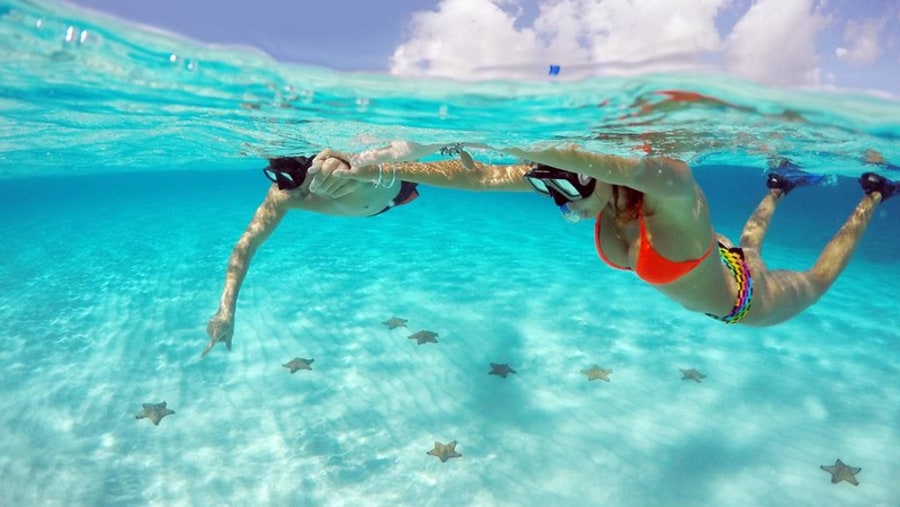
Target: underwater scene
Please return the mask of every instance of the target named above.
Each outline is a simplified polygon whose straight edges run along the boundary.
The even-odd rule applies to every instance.
[[[900,286],[900,199],[882,199],[843,273],[815,304],[788,321],[769,327],[729,325],[688,310],[629,271],[609,269],[595,249],[593,220],[567,224],[551,201],[537,192],[474,192],[418,185],[418,197],[375,217],[353,217],[293,210],[256,251],[237,298],[230,349],[218,342],[205,354],[208,323],[219,307],[232,252],[273,183],[262,171],[272,157],[312,156],[326,148],[356,154],[398,142],[527,148],[578,145],[586,150],[628,157],[665,156],[687,161],[706,196],[715,232],[735,241],[767,190],[767,173],[786,164],[822,178],[780,201],[765,239],[764,260],[773,269],[808,270],[863,197],[858,178],[867,171],[900,181],[900,100],[852,91],[774,88],[719,75],[681,73],[565,80],[463,82],[344,71],[280,62],[252,49],[208,46],[53,2],[0,1],[0,291],[0,398],[0,505],[332,505],[900,506],[900,331],[895,287]],[[518,160],[490,148],[467,151],[477,162],[509,164]],[[446,152],[424,156],[425,161],[447,160]]]

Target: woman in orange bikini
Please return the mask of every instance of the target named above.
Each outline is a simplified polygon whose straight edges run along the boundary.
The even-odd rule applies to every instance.
[[[595,243],[599,257],[614,268],[631,270],[662,293],[690,310],[701,312],[726,323],[766,326],[785,321],[817,302],[844,269],[879,203],[900,191],[898,185],[874,173],[866,173],[859,179],[865,194],[844,225],[826,245],[812,268],[806,271],[768,270],[760,255],[761,245],[778,201],[796,186],[815,182],[813,176],[798,170],[770,174],[767,183],[769,190],[743,228],[738,248],[713,230],[706,199],[686,162],[664,157],[627,158],[587,152],[577,148],[534,150],[510,149],[498,150],[534,163],[511,165],[487,165],[473,162],[458,144],[440,151],[445,154],[460,154],[460,161],[390,163],[396,157],[385,151],[380,155],[357,157],[358,166],[335,170],[330,176],[367,181],[388,177],[435,186],[471,190],[539,191],[552,197],[568,221],[595,218]],[[331,157],[348,160],[344,154],[325,150],[316,157],[311,172]]]

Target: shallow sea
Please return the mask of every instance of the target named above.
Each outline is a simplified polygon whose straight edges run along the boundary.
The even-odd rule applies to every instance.
[[[830,175],[828,184],[795,190],[779,207],[765,245],[765,258],[772,267],[806,269],[861,196],[855,177],[871,168],[900,179],[900,171],[862,164],[863,151],[876,148],[890,162],[900,162],[900,104],[894,99],[845,92],[772,89],[716,76],[667,75],[580,81],[466,83],[399,79],[278,63],[245,49],[210,48],[48,2],[0,2],[0,323],[0,400],[0,505],[341,505],[900,506],[900,346],[895,289],[900,283],[900,198],[881,204],[849,267],[819,303],[786,324],[760,329],[724,325],[684,310],[629,274],[611,270],[595,257],[590,223],[570,225],[539,195],[479,194],[422,187],[419,200],[373,219],[337,218],[292,211],[256,255],[239,298],[233,351],[218,347],[201,360],[206,322],[217,307],[228,255],[267,190],[263,157],[338,148],[354,152],[393,141],[519,143],[575,142],[594,149],[633,156],[645,148],[689,160],[709,198],[716,230],[735,239],[764,191],[765,164],[773,156],[786,156],[808,170]],[[861,468],[858,486],[831,483],[820,467],[838,460]],[[134,417],[144,403],[165,401],[176,412],[156,426]],[[454,439],[462,457],[442,463],[425,452]],[[667,102],[662,90],[698,92],[713,101]],[[613,370],[609,382],[589,382],[579,371],[595,364]],[[315,359],[312,370],[291,374],[281,365],[296,356]],[[438,333],[438,343],[419,345],[406,337],[422,328]],[[487,374],[490,363],[507,363],[518,372],[505,379]],[[693,367],[708,375],[701,383],[682,380],[679,370]],[[408,328],[389,329],[380,323],[394,315],[408,319]]]

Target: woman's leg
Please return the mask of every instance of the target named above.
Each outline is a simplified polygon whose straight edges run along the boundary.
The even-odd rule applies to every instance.
[[[864,196],[848,219],[823,249],[814,266],[808,273],[821,295],[828,289],[847,265],[870,221],[878,204],[882,201],[882,195],[876,191]]]
[[[866,194],[861,200],[843,225],[825,246],[811,269],[807,271],[767,270],[758,252],[750,249],[745,250],[755,282],[755,302],[747,323],[753,325],[773,325],[791,318],[815,303],[827,291],[847,265],[874,214],[876,207],[885,199],[900,194],[900,185],[873,173],[864,173],[859,181]],[[749,242],[761,241],[777,200],[781,197],[770,193],[763,201],[745,229],[745,234],[750,233]]]
[[[762,244],[776,207],[777,202],[786,194],[780,189],[769,189],[767,193],[757,207],[746,223],[743,229],[740,240],[740,247],[749,249],[753,249],[761,253]]]
[[[771,325],[790,319],[818,301],[830,287],[847,265],[870,221],[878,204],[882,201],[882,195],[876,191],[864,196],[847,220],[822,250],[813,267],[807,271],[765,270],[761,259],[757,259],[759,271],[756,283],[758,304],[750,311],[756,310],[755,325]]]

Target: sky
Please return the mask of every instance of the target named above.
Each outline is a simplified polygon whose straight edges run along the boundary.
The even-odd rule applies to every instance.
[[[255,0],[251,2],[223,2],[219,0],[156,0],[152,2],[125,2],[121,0],[69,0],[76,4],[209,43],[250,45],[261,49],[282,61],[317,65],[342,70],[380,71],[402,76],[433,76],[467,80],[545,76],[551,64],[559,66],[560,78],[662,71],[715,71],[770,85],[790,87],[831,87],[885,92],[900,98],[900,0],[374,0],[333,0],[294,2],[287,0]]]

